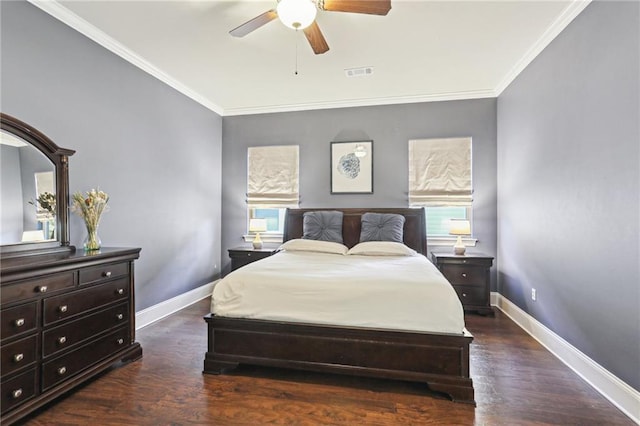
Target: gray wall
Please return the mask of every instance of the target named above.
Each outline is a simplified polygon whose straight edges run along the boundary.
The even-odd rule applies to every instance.
[[[639,271],[640,201],[639,149],[640,9],[639,2],[593,2],[532,63],[498,99],[498,229],[499,291],[553,331],[634,388],[640,391],[640,275]],[[537,288],[538,300],[534,303],[529,296],[531,287]]]
[[[496,248],[496,99],[474,100],[349,108],[326,110],[225,117],[223,123],[223,166],[224,185],[222,193],[222,219],[224,224],[222,244],[225,273],[229,267],[226,249],[243,244],[241,237],[246,231],[246,166],[247,146],[300,144],[300,207],[406,207],[408,203],[408,140],[418,138],[469,136],[473,137],[474,232],[479,241],[475,249],[494,256]],[[330,195],[330,174],[329,165],[330,141],[373,140],[374,169],[374,193],[363,195]]]
[[[2,1],[1,6],[1,89],[2,111],[31,124],[61,146],[78,151],[70,159],[70,191],[83,191],[98,187],[111,195],[110,210],[103,217],[99,231],[104,246],[142,247],[141,258],[136,264],[136,309],[140,310],[209,282],[219,275],[220,255],[221,144],[222,118],[125,61],[28,3]],[[85,232],[82,220],[77,216],[71,215],[71,243],[81,248]]]

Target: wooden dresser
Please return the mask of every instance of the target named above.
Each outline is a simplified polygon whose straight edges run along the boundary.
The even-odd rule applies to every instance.
[[[40,254],[31,256],[3,259],[0,266],[1,298],[0,316],[1,328],[1,395],[0,406],[3,425],[16,421],[119,361],[130,361],[142,358],[142,347],[135,341],[134,262],[139,256],[140,248],[103,248],[98,252],[85,253],[81,250],[68,253]]]

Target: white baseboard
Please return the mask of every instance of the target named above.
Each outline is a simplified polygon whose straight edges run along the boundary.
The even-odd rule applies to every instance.
[[[597,391],[610,401],[633,421],[640,424],[640,393],[614,375],[584,354],[513,303],[498,293],[491,292],[491,303],[498,308],[560,360],[580,376]]]
[[[147,308],[136,313],[136,330],[151,324],[169,315],[193,304],[201,300],[210,296],[217,281],[215,281],[192,290]]]

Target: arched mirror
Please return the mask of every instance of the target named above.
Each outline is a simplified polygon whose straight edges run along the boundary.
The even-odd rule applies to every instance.
[[[5,258],[14,254],[30,254],[34,251],[52,252],[74,250],[69,245],[68,222],[68,159],[75,151],[58,147],[47,136],[20,120],[0,112],[1,127],[0,134],[0,251]]]

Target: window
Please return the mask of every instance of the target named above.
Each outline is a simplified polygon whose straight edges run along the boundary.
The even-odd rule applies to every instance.
[[[427,233],[429,237],[449,237],[449,219],[464,219],[471,220],[472,191],[471,154],[471,138],[447,138],[445,139],[425,139],[409,141],[409,206],[414,207],[425,207],[427,219]]]
[[[283,146],[249,147],[247,157],[247,203],[248,207],[247,222],[247,230],[250,218],[263,218],[267,220],[267,230],[266,234],[281,235],[284,229],[284,218],[286,207],[297,208],[299,203],[299,147],[295,145]]]
[[[449,225],[450,219],[464,219],[471,220],[471,208],[458,206],[438,207],[428,207],[427,205],[426,210],[427,234],[431,237],[449,237]]]
[[[284,230],[284,218],[286,210],[285,208],[250,208],[249,211],[248,219],[258,218],[262,219],[266,219],[267,227],[266,233],[282,234]],[[248,228],[248,222],[247,224],[247,230]]]

